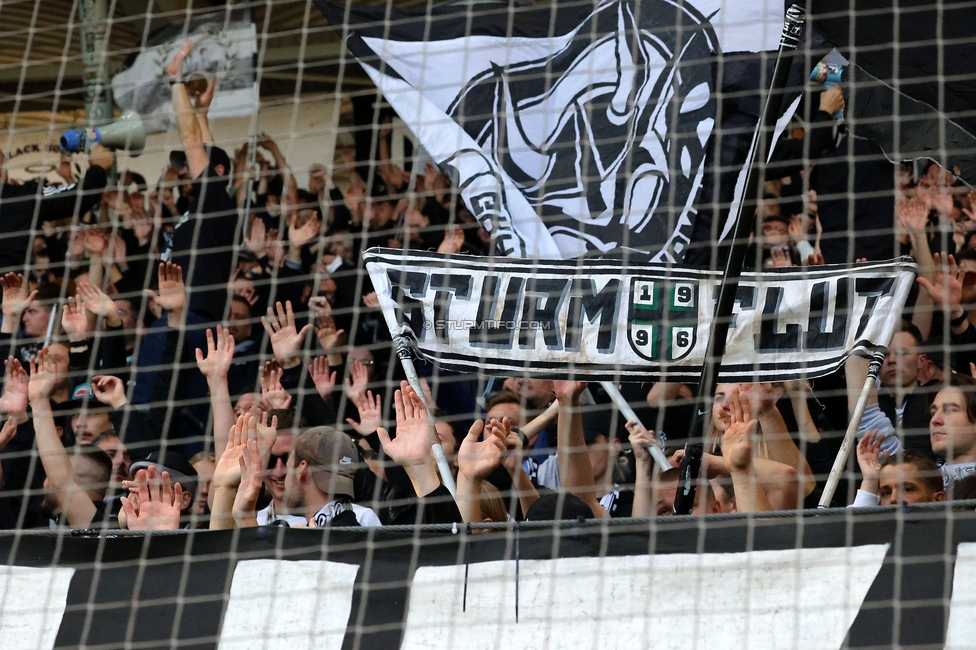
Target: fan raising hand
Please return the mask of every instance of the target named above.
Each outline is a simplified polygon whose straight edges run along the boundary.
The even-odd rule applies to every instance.
[[[145,294],[167,313],[169,327],[180,327],[186,301],[185,289],[182,268],[171,262],[159,263],[157,272],[158,282],[158,294],[147,289]]]
[[[276,359],[281,363],[282,368],[287,369],[297,366],[301,363],[299,351],[311,326],[307,324],[299,331],[296,326],[295,318],[291,302],[287,300],[283,308],[281,302],[276,303],[277,314],[269,306],[267,316],[262,318],[262,324],[269,336]]]
[[[232,363],[235,344],[233,336],[220,325],[216,327],[216,339],[212,330],[206,330],[207,348],[206,357],[200,348],[195,349],[196,363],[201,373],[210,381],[216,378],[226,378]]]

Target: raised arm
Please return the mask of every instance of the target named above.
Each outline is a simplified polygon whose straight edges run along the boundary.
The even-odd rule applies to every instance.
[[[99,143],[88,152],[88,169],[80,183],[75,183],[59,186],[43,196],[39,201],[38,212],[39,219],[43,222],[68,218],[77,215],[84,215],[99,203],[107,183],[107,171],[115,164],[115,154]]]
[[[214,140],[210,130],[208,114],[210,106],[214,97],[216,85],[216,77],[209,79],[207,89],[202,93],[195,96],[195,116],[199,125],[203,142],[209,144],[213,144]]]
[[[289,205],[293,206],[297,200],[298,192],[297,182],[280,148],[274,140],[266,134],[261,134],[257,144],[267,150],[272,156],[279,171],[283,176],[285,187],[282,199],[283,205]]]
[[[628,421],[625,426],[629,434],[629,441],[632,446],[636,464],[634,496],[632,511],[632,517],[650,517],[655,515],[653,492],[653,484],[651,476],[653,462],[648,447],[656,444],[653,431],[649,431],[636,421]],[[668,468],[657,468],[660,472]]]
[[[208,159],[204,144],[205,142],[203,130],[182,78],[182,63],[192,49],[192,42],[188,38],[165,69],[171,83],[172,102],[178,129],[192,178],[197,178],[208,168]]]
[[[539,494],[525,470],[523,464],[524,447],[522,438],[517,431],[512,428],[509,420],[506,416],[499,425],[506,437],[507,445],[507,453],[502,463],[511,477],[520,502],[522,513],[527,513],[532,504],[539,498]],[[555,418],[558,405],[555,401],[557,408],[552,413]],[[528,441],[528,436],[523,429],[522,433]]]
[[[233,358],[235,342],[233,336],[220,325],[217,325],[215,338],[213,331],[208,329],[206,333],[207,343],[206,357],[201,349],[197,348],[195,352],[197,365],[203,375],[207,378],[214,421],[214,447],[215,455],[218,459],[226,448],[228,433],[235,421],[227,377]]]
[[[533,444],[542,430],[557,418],[560,409],[558,401],[553,401],[544,412],[537,416],[519,430],[525,435],[529,445]]]
[[[877,431],[866,432],[856,447],[857,461],[863,477],[855,500],[851,507],[879,505],[880,501],[880,488],[879,477],[882,459],[888,457],[888,452],[881,449],[882,438],[877,435]]]
[[[98,354],[102,369],[108,372],[118,372],[127,367],[123,323],[116,303],[96,285],[80,281],[77,285],[77,294],[83,300],[84,308],[90,315],[89,324],[92,318],[96,319],[93,331],[100,332],[99,321],[105,324],[104,334],[93,341],[93,346],[97,348]]]
[[[598,501],[596,495],[590,460],[584,437],[580,402],[581,394],[587,387],[586,382],[556,381],[554,387],[556,398],[560,408],[557,420],[557,454],[562,488],[580,498],[589,506],[596,517],[605,518],[610,516]]]
[[[257,417],[252,415],[246,422],[246,438],[242,440],[244,447],[239,461],[241,475],[240,482],[233,505],[233,515],[237,527],[254,527],[258,525],[256,516],[258,500],[270,458],[270,453],[276,436],[277,418],[273,418],[271,425],[259,424]]]
[[[385,428],[379,426],[377,433],[384,451],[389,458],[403,467],[411,481],[418,497],[423,497],[435,491],[441,484],[431,449],[431,423],[423,403],[413,389],[404,381],[394,396],[396,416],[396,438],[392,439]]]
[[[821,436],[810,411],[807,399],[810,389],[806,383],[801,381],[785,382],[784,386],[788,394],[797,423],[799,437],[808,444],[815,444],[821,441]]]
[[[808,462],[792,439],[782,415],[776,405],[776,398],[772,384],[749,384],[739,386],[740,398],[744,399],[751,415],[758,418],[761,432],[761,439],[766,447],[769,459],[784,464],[797,470],[803,481],[803,495],[810,494],[815,487],[815,480]]]
[[[43,348],[30,363],[30,378],[28,386],[28,396],[32,411],[37,448],[46,476],[51,486],[58,491],[56,495],[69,526],[74,529],[88,528],[97,512],[94,504],[84,489],[76,484],[70,459],[57,433],[50,398],[56,382],[56,371],[53,363],[49,358],[47,348]]]
[[[216,463],[212,484],[214,495],[209,528],[213,530],[234,528],[236,524],[234,513],[234,506],[242,479],[243,457],[247,450],[248,428],[250,420],[253,416],[249,413],[244,413],[236,419],[235,423],[229,430],[226,447]]]
[[[911,198],[901,198],[896,203],[896,214],[897,222],[901,229],[909,235],[915,260],[918,265],[919,276],[930,281],[934,281],[936,267],[929,243],[926,228],[928,223],[929,207],[926,201],[922,197],[916,196]]]
[[[2,288],[2,323],[0,323],[0,334],[14,334],[19,331],[21,318],[25,310],[30,306],[37,294],[37,290],[30,291],[27,279],[19,273],[8,273],[0,277],[0,288]]]
[[[484,421],[478,419],[470,428],[458,451],[458,475],[456,500],[463,520],[468,523],[476,523],[484,521],[480,505],[482,486],[487,477],[502,461],[507,445],[504,432],[493,419],[486,429]],[[481,442],[477,441],[483,431],[485,435]]]
[[[731,422],[723,435],[722,444],[722,452],[731,474],[736,497],[737,510],[742,513],[772,511],[773,507],[770,502],[763,483],[753,465],[752,441],[756,434],[758,421],[750,418],[750,403],[733,389],[728,397],[732,406]]]

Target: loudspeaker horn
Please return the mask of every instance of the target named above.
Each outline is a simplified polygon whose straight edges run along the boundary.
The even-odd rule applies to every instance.
[[[146,136],[143,124],[138,114],[132,111],[125,111],[118,120],[100,127],[67,130],[61,137],[60,144],[62,151],[73,153],[85,150],[96,144],[101,144],[109,149],[126,150],[131,156],[138,156],[145,147]]]

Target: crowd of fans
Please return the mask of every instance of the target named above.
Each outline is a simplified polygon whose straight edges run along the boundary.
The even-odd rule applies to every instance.
[[[191,97],[181,79],[185,47],[168,67],[182,148],[154,186],[126,171],[117,185],[107,185],[115,154],[96,145],[82,179],[65,170],[65,184],[15,183],[0,175],[0,258],[5,375],[0,404],[0,527],[123,527],[135,530],[198,527],[381,525],[670,515],[673,509],[683,448],[696,407],[693,386],[655,381],[620,386],[641,420],[625,422],[601,387],[576,381],[454,375],[419,362],[422,395],[406,382],[362,262],[362,251],[375,245],[481,256],[491,253],[492,241],[435,165],[411,174],[390,162],[388,122],[378,132],[378,162],[367,168],[344,150],[335,180],[319,164],[310,168],[308,188],[300,189],[280,148],[268,136],[229,155],[214,143],[206,116],[215,84]],[[934,163],[919,174],[861,155],[829,118],[844,105],[840,90],[826,92],[807,129],[799,121],[777,149],[755,230],[753,262],[774,267],[842,262],[911,254],[920,274],[859,430],[855,467],[836,494],[834,505],[870,506],[976,497],[976,264],[976,196]],[[800,509],[816,505],[868,369],[866,359],[851,358],[844,372],[803,383],[719,385],[712,410],[695,510],[698,514]],[[445,450],[458,492],[451,496],[431,451],[432,430]],[[837,178],[851,173],[877,182],[847,188],[836,191]],[[648,448],[664,447],[672,467],[656,466]],[[880,199],[874,189],[887,183],[891,191]]]

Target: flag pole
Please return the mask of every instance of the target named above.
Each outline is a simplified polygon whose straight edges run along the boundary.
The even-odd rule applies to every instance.
[[[636,421],[640,426],[644,426],[633,409],[617,388],[613,382],[606,381],[600,383],[619,411],[628,421]],[[650,444],[647,448],[658,467],[661,473],[671,467],[670,462],[662,449],[656,444]]]
[[[855,437],[869,399],[871,389],[875,385],[885,358],[885,353],[875,353],[871,361],[867,375],[843,440],[829,474],[817,508],[825,508],[829,507],[854,444]]]
[[[702,373],[698,387],[696,416],[692,420],[681,468],[674,507],[675,514],[690,514],[693,510],[703,451],[704,435],[711,417],[711,409],[727,338],[732,311],[750,235],[754,222],[753,213],[758,202],[759,182],[771,147],[775,126],[779,117],[783,91],[787,84],[790,68],[802,34],[805,20],[805,12],[802,4],[794,3],[787,10],[771,83],[752,142],[746,164],[747,171],[745,187],[736,212],[731,244],[723,275],[706,350]]]
[[[442,483],[448,490],[452,497],[456,497],[456,485],[443,448],[439,441],[434,425],[435,420],[432,407],[428,403],[421,386],[418,374],[414,365],[410,338],[402,334],[395,337],[396,350],[408,382],[423,403],[427,412],[430,425],[430,431],[431,447]]]

